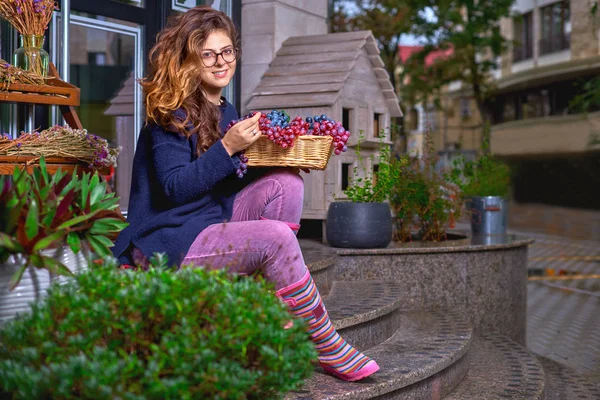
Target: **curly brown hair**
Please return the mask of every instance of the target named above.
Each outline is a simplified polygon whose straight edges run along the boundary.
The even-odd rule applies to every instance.
[[[240,48],[238,31],[231,19],[224,13],[207,6],[197,6],[171,20],[166,28],[158,34],[156,43],[151,50],[149,56],[149,75],[140,81],[144,93],[146,112],[146,123],[155,123],[186,136],[198,135],[197,151],[199,155],[220,138],[219,124],[220,112],[206,97],[203,90],[200,72],[203,67],[200,55],[203,44],[211,33],[221,30],[226,31],[238,53]],[[185,111],[185,120],[174,115],[174,111],[181,108]]]

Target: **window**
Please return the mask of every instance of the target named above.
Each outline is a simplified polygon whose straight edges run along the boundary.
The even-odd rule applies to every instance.
[[[460,100],[460,112],[461,118],[469,118],[471,117],[470,98],[466,97],[462,97]]]
[[[98,65],[100,66],[107,65],[107,60],[106,53],[104,52],[88,52],[88,64],[91,65]]]
[[[542,38],[540,40],[540,54],[543,55],[567,49],[570,47],[570,39],[571,27],[569,1],[562,1],[542,8],[541,11]]]
[[[372,183],[374,187],[377,183],[377,181],[379,170],[379,165],[374,163],[373,168]]]
[[[412,108],[409,113],[408,121],[409,125],[409,129],[410,131],[414,131],[418,129],[419,117],[418,109]]]
[[[343,108],[342,111],[342,124],[345,129],[351,131],[350,123],[351,119],[351,109],[345,108]]]
[[[424,130],[427,132],[433,132],[437,130],[437,122],[436,118],[437,118],[435,106],[431,105],[430,105],[424,113]]]
[[[342,191],[346,190],[348,188],[350,181],[349,183],[350,174],[353,169],[351,163],[342,163],[342,168],[341,185]]]
[[[374,113],[373,122],[373,133],[374,137],[380,137],[380,131],[382,128],[380,123],[380,119],[382,116],[382,114],[378,113]]]
[[[515,43],[513,50],[513,61],[517,62],[520,61],[532,58],[533,54],[533,12],[528,12],[514,19],[513,24],[513,30]]]

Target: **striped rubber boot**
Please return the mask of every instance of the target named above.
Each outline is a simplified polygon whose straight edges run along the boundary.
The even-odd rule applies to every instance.
[[[323,304],[322,300],[308,270],[301,280],[277,291],[276,295],[284,301],[295,315],[301,317],[308,323],[310,336],[316,347],[320,364],[325,371],[337,377],[347,381],[355,381],[367,377],[380,369],[377,363],[348,344],[337,332],[331,323],[327,312]]]

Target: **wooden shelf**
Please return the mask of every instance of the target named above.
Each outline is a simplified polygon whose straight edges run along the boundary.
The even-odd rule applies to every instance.
[[[7,89],[0,88],[0,102],[21,103],[50,105],[73,106],[80,106],[80,89],[73,85],[63,81],[59,78],[54,65],[50,63],[50,77],[53,79],[48,79],[46,85],[38,85],[15,83],[11,83]]]
[[[77,160],[60,157],[45,157],[48,173],[55,173],[59,168],[64,171],[73,172],[76,167],[79,172],[93,172],[97,170],[100,175],[106,176],[111,174],[110,168],[95,169],[90,167],[85,163],[80,162]],[[16,155],[18,156],[0,156],[0,175],[12,175],[15,166],[21,168],[25,166],[28,172],[32,172],[34,166],[39,165],[37,161],[38,157]]]

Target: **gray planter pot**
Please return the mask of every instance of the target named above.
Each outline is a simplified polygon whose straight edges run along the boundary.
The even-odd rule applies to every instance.
[[[38,269],[31,266],[27,268],[18,286],[12,291],[9,290],[9,283],[12,276],[22,264],[22,258],[12,256],[5,262],[0,264],[0,327],[9,320],[15,318],[17,314],[30,311],[30,303],[36,302],[44,298],[49,287],[53,282],[64,283],[69,278],[61,276],[54,276],[44,269]],[[78,272],[87,268],[87,263],[84,257],[81,253],[75,254],[67,247],[63,248],[44,251],[42,254],[58,259],[73,272]]]
[[[473,236],[505,235],[507,230],[508,208],[508,201],[502,197],[498,196],[472,196],[467,201],[467,207],[471,216],[471,229]]]
[[[326,222],[326,235],[327,241],[332,247],[349,248],[383,248],[390,244],[392,237],[392,220],[390,206],[386,203],[365,203],[343,202],[332,202],[329,207]]]

